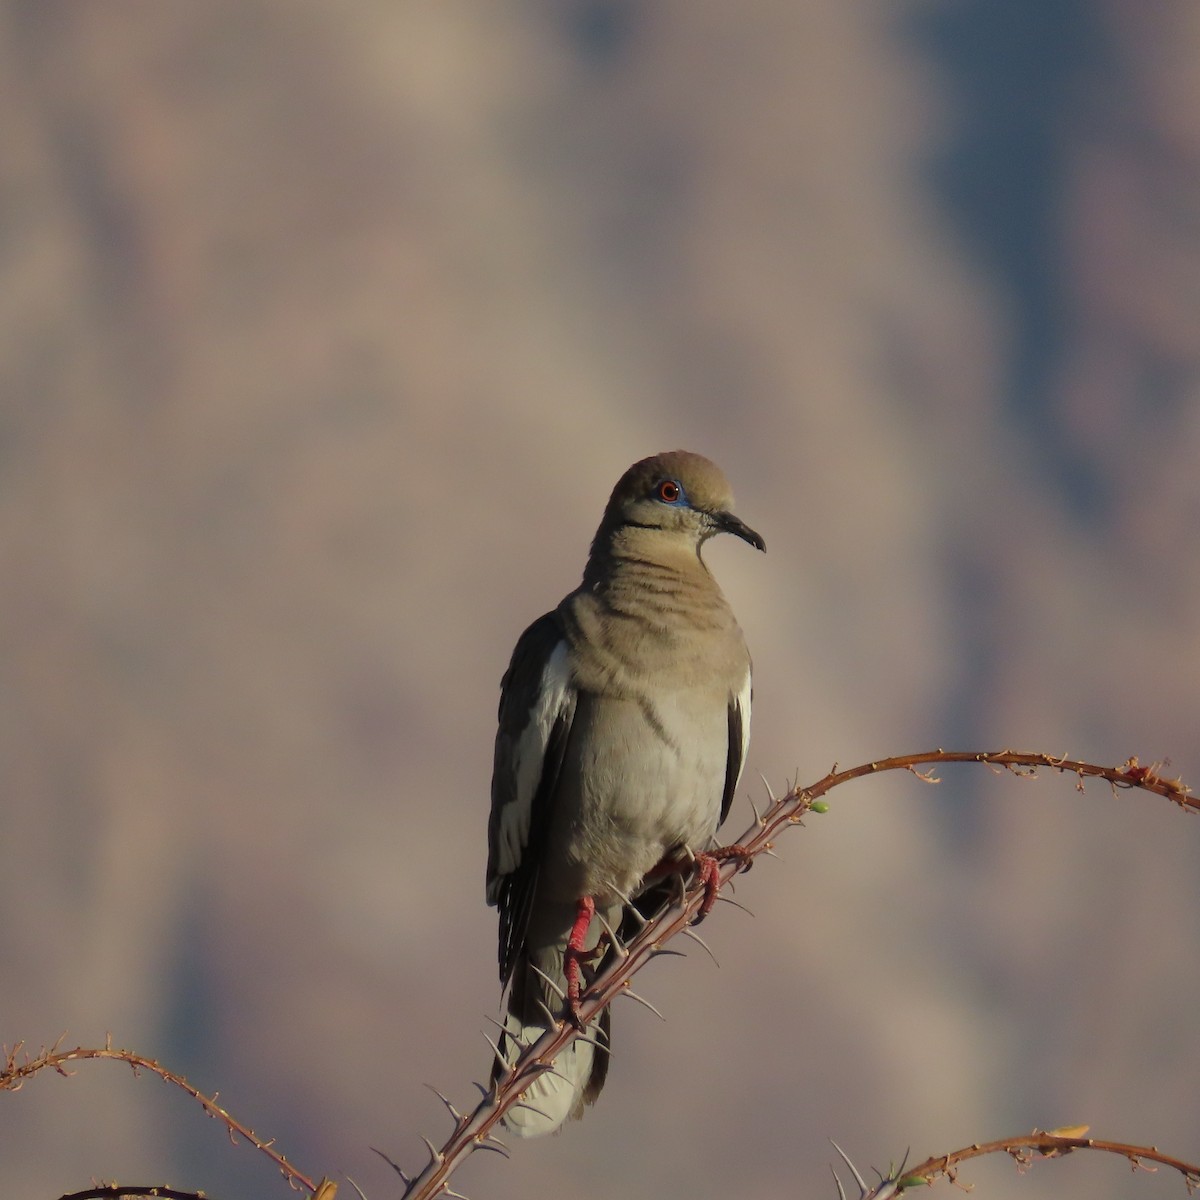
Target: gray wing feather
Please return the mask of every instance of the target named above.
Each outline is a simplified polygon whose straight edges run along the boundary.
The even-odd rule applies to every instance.
[[[575,691],[570,679],[568,648],[557,613],[545,614],[521,635],[502,681],[492,787],[486,898],[499,909],[499,961],[501,981],[507,983],[525,941],[553,802],[575,710]]]

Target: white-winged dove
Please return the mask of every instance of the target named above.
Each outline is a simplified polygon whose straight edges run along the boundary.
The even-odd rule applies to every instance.
[[[489,827],[488,902],[498,907],[500,981],[510,989],[502,1051],[509,1060],[547,1029],[549,1011],[577,1017],[581,965],[600,944],[599,910],[613,929],[620,925],[622,906],[653,877],[696,861],[715,900],[716,861],[707,854],[729,808],[746,753],[750,724],[751,662],[740,627],[699,552],[708,537],[727,531],[764,550],[764,540],[731,512],[732,492],[719,467],[698,454],[678,450],[638,461],[617,482],[592,545],[581,585],[521,635],[502,681]],[[528,1137],[552,1132],[597,1098],[608,1069],[609,1013],[606,1008],[590,1040],[578,1039],[534,1082],[504,1122],[511,1132]]]

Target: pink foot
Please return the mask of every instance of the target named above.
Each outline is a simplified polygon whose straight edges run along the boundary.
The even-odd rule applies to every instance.
[[[699,879],[704,889],[704,898],[696,914],[694,924],[700,923],[710,913],[716,902],[720,886],[720,864],[731,859],[737,859],[744,869],[752,863],[752,854],[746,847],[734,844],[695,855],[695,861]]]
[[[593,952],[585,952],[584,947],[595,908],[594,899],[585,896],[578,901],[577,913],[564,954],[564,974],[567,984],[567,1015],[577,1029],[583,1029],[583,1024],[579,1011],[582,988],[581,964],[595,956]]]

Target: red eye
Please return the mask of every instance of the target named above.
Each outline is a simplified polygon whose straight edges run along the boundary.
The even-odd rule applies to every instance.
[[[682,493],[680,485],[675,480],[664,480],[658,484],[656,491],[658,498],[667,503],[673,503],[679,500]]]

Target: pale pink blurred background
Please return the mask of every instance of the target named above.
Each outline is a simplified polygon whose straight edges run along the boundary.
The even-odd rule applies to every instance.
[[[496,686],[517,633],[575,584],[609,487],[635,457],[682,445],[718,459],[770,553],[716,544],[709,557],[738,612],[757,661],[754,737],[745,788],[933,745],[1172,760],[1171,773],[1200,780],[1196,709],[1200,638],[1200,9],[1190,0],[830,0],[295,3],[15,0],[0,7],[0,94],[4,95],[0,319],[0,780],[0,1041],[119,1043],[180,1069],[315,1174],[347,1172],[376,1200],[400,1190],[371,1145],[414,1167],[447,1124],[425,1080],[466,1103],[487,1065],[483,1015],[496,1012],[495,917],[482,901]],[[628,1005],[616,1013],[616,1062],[600,1105],[560,1137],[469,1164],[457,1186],[473,1197],[832,1196],[830,1136],[865,1166],[1061,1123],[1199,1158],[1200,824],[1155,798],[954,770],[936,791],[899,775],[848,787],[737,888],[758,919],[723,909],[705,933],[722,963],[662,961],[639,982],[670,1022]],[[0,1101],[0,1192],[50,1198],[98,1177],[250,1197],[288,1194],[273,1170],[163,1083],[92,1063],[70,1081],[44,1075]],[[1179,1196],[1182,1183],[1079,1155],[1020,1176],[1007,1160],[964,1172],[986,1198]]]

